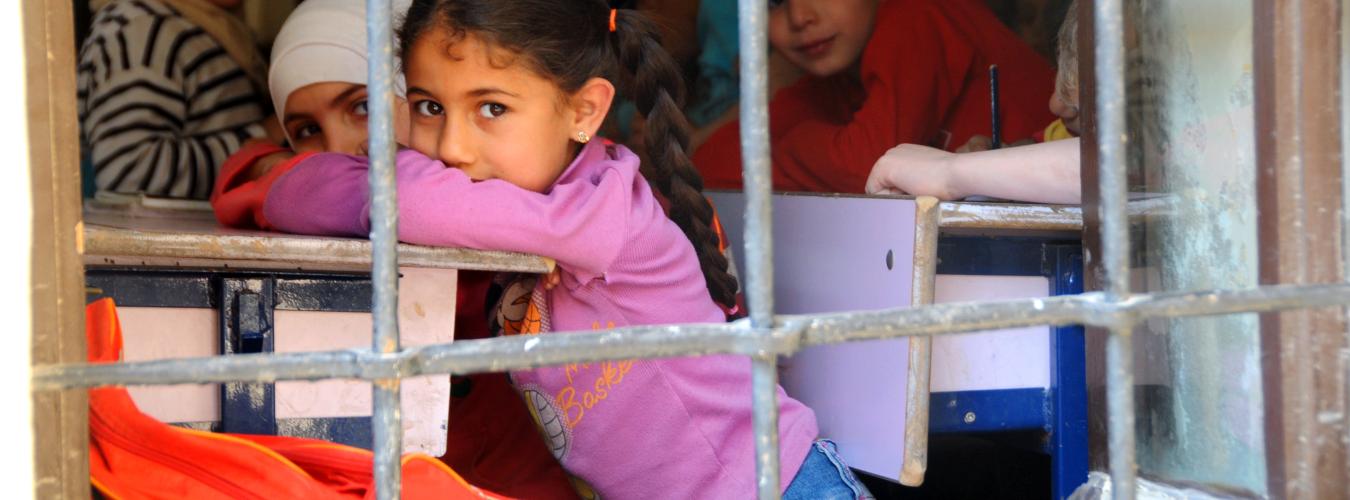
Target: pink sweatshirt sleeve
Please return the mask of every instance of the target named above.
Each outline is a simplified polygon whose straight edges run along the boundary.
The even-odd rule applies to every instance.
[[[447,167],[442,163],[412,150],[401,150],[396,158],[400,241],[425,245],[523,252],[550,257],[571,273],[598,276],[607,271],[624,243],[634,186],[632,177],[620,169],[600,167],[591,175],[564,176],[548,193],[536,193],[499,180],[475,182],[458,169]],[[268,193],[264,208],[265,217],[279,230],[303,234],[368,237],[369,230],[368,158],[326,153],[308,158],[278,180]]]

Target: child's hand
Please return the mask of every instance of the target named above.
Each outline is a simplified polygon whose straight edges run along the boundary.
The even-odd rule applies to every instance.
[[[971,137],[966,143],[955,150],[956,153],[965,153],[982,151],[986,151],[992,149],[992,140],[990,137],[977,134]]]
[[[560,284],[560,268],[554,267],[553,269],[542,277],[543,283],[545,290],[551,290]]]
[[[254,163],[250,168],[248,174],[246,174],[248,179],[258,179],[264,176],[274,167],[294,157],[296,155],[289,151],[270,154],[258,159]]]
[[[956,154],[939,149],[912,144],[903,144],[890,150],[875,163],[866,184],[866,193],[871,194],[906,194],[918,196],[934,196],[942,200],[953,200],[967,196],[954,190],[952,164]]]
[[[992,149],[992,138],[978,134],[973,136],[963,145],[955,150],[955,153],[962,154],[976,152],[987,151]],[[1028,138],[1009,143],[1005,143],[1001,146],[1005,148],[1022,146],[1034,144],[1037,142]]]

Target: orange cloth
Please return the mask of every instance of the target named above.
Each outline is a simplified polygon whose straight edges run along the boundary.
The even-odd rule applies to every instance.
[[[90,389],[90,483],[106,497],[122,499],[163,498],[224,499],[253,498],[265,499],[278,498],[334,499],[374,498],[371,452],[365,450],[318,440],[288,437],[217,434],[170,426],[140,413],[124,387]],[[506,498],[473,486],[443,464],[426,455],[408,454],[402,458],[402,499],[495,499]],[[122,335],[112,299],[101,299],[86,306],[86,333],[90,363],[110,363],[119,361],[122,345]]]

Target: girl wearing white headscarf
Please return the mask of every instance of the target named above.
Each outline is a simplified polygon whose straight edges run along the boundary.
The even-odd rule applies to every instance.
[[[356,155],[365,155],[368,141],[366,93],[368,60],[365,21],[365,0],[306,0],[295,9],[283,25],[274,42],[270,70],[267,81],[279,124],[292,148],[288,149],[271,143],[257,142],[247,144],[226,162],[211,199],[218,220],[227,226],[272,229],[260,212],[263,198],[274,180],[312,152],[338,152]],[[395,106],[396,140],[405,141],[409,124],[406,106],[402,105],[403,79],[401,74],[395,74],[395,89],[399,102]],[[405,12],[410,0],[394,0],[395,20]]]
[[[366,120],[367,50],[364,0],[307,0],[299,5],[284,24],[275,40],[272,53],[272,70],[268,77],[268,84],[274,105],[286,135],[297,152],[320,150],[365,155],[367,136]],[[396,125],[401,138],[405,137],[408,123],[405,106],[396,106]],[[396,21],[406,10],[411,0],[394,0],[393,5]],[[395,92],[401,99],[404,95],[403,74],[396,72],[394,79]]]

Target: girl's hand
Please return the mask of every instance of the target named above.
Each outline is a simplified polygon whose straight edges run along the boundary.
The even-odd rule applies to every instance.
[[[294,157],[295,153],[288,151],[271,154],[258,159],[253,164],[246,175],[247,179],[258,179],[264,176],[274,167]]]
[[[977,134],[971,137],[966,143],[955,150],[956,153],[966,153],[984,151],[992,149],[992,139],[987,136]]]
[[[560,284],[560,268],[554,266],[553,270],[545,274],[542,278],[545,290],[551,290]]]
[[[874,165],[866,184],[866,193],[871,194],[905,194],[919,196],[933,196],[945,201],[958,199],[967,196],[955,189],[953,165],[956,154],[939,149],[912,144],[903,144],[888,151]]]

